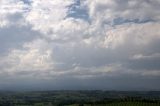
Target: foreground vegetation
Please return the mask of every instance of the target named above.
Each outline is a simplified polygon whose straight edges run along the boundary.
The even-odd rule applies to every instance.
[[[156,91],[156,92],[151,91],[149,92],[139,92],[111,91],[41,91],[39,92],[0,92],[0,106],[160,106],[160,92]]]
[[[116,103],[102,104],[87,104],[81,105],[77,104],[67,105],[70,106],[160,106],[160,104],[158,103],[151,103],[137,102],[118,102],[120,103]]]

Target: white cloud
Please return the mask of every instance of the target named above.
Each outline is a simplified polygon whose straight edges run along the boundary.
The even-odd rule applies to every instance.
[[[126,24],[126,25],[124,24],[111,29],[107,31],[104,43],[104,46],[114,48],[122,46],[133,46],[138,48],[138,47],[142,46],[146,46],[152,42],[153,40],[160,39],[160,31],[158,30],[160,26],[160,24],[158,23],[154,23],[150,22],[152,23],[136,24]]]
[[[56,30],[58,24],[62,22],[60,21],[63,21],[68,14],[68,10],[69,10],[68,6],[69,6],[75,2],[72,0],[44,0],[46,1],[40,0],[33,0],[31,5],[30,8],[30,13],[29,11],[26,15],[26,19],[29,23],[33,25],[33,27],[35,30],[39,30],[43,33],[54,32],[54,28]]]
[[[10,51],[8,55],[2,58],[2,62],[4,63],[0,63],[4,65],[4,68],[2,68],[2,72],[3,71],[9,72],[7,73],[13,75],[15,74],[16,76],[16,73],[23,72],[30,73],[32,75],[34,73],[39,74],[36,76],[43,74],[48,72],[46,71],[53,70],[54,68],[54,63],[52,59],[52,52],[49,48],[49,47],[48,43],[43,40],[36,40],[30,43],[27,43],[22,46],[25,48],[21,49],[14,49]]]
[[[159,22],[160,16],[160,12],[158,11],[160,2],[158,1],[160,0],[153,0],[155,1],[149,0],[140,0],[142,1],[136,0],[124,0],[126,1],[120,0],[102,0],[104,1],[96,0],[88,0],[84,2],[84,6],[85,4],[88,8],[89,14],[91,19],[92,17],[94,23],[95,22],[100,22],[102,24],[104,22],[109,22],[113,23],[113,20],[117,18],[123,18],[125,20],[135,20],[133,19],[146,20],[150,19],[153,20],[158,20]]]
[[[1,0],[0,3],[0,27],[2,27],[10,25],[15,23],[15,20],[13,21],[12,17],[16,16],[18,14],[24,15],[22,14],[25,13],[27,10],[27,5],[26,5],[20,0]]]
[[[135,60],[148,59],[153,59],[160,58],[160,53],[157,53],[149,55],[138,54],[134,55],[131,59]]]
[[[49,36],[48,37],[53,40],[57,39],[67,41],[69,40],[70,41],[74,39],[75,40],[80,40],[84,35],[87,31],[85,30],[88,29],[88,23],[85,22],[85,21],[77,19],[69,18],[66,19],[58,23],[57,24],[53,29],[55,31]]]

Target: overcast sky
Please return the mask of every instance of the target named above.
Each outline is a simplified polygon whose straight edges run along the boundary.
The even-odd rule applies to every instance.
[[[160,90],[160,0],[0,0],[0,90],[35,90],[74,89],[95,89],[118,90]]]

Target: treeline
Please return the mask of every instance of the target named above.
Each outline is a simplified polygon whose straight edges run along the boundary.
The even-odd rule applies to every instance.
[[[159,106],[160,106],[160,101],[160,100],[156,99],[147,99],[139,97],[126,97],[117,99],[106,98],[103,100],[93,102],[83,103],[86,104],[90,104],[94,105],[103,104],[109,104],[116,103],[120,103],[124,102],[125,103],[130,102],[135,103],[133,102],[138,103],[154,103],[159,104]]]

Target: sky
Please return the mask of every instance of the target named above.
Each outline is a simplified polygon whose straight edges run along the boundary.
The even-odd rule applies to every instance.
[[[160,90],[160,10],[160,0],[0,0],[0,90],[93,90],[97,89],[102,90]]]

